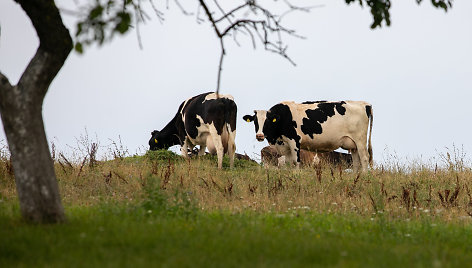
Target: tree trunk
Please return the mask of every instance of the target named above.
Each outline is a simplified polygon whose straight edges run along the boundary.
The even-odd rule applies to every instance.
[[[2,97],[1,111],[2,119],[11,154],[17,190],[19,198],[22,215],[26,219],[33,222],[59,222],[65,219],[64,212],[61,202],[53,165],[43,125],[43,121],[41,111],[42,107],[41,103],[31,104],[20,94],[21,90],[19,87],[14,87],[10,93],[17,92],[5,98],[9,102],[5,104]]]
[[[38,49],[16,86],[12,86],[4,75],[0,73],[0,112],[11,155],[17,190],[20,203],[21,213],[26,220],[38,223],[50,223],[61,222],[65,220],[64,210],[62,206],[57,182],[42,119],[42,107],[43,101],[50,84],[63,65],[72,48],[72,42],[69,32],[64,26],[58,10],[53,0],[14,0],[19,3],[31,20],[39,38],[40,44]]]

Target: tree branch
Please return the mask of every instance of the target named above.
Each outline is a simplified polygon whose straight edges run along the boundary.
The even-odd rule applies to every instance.
[[[19,82],[18,85],[25,93],[34,94],[42,101],[52,81],[62,67],[72,48],[72,41],[69,32],[63,23],[58,9],[53,1],[47,0],[14,0],[19,3],[30,19],[39,37],[40,44],[35,55],[28,65]],[[43,15],[48,13],[48,16]]]
[[[225,50],[223,38],[220,38],[221,52],[220,60],[219,65],[217,79],[217,87],[216,92],[218,97],[220,86],[221,76],[222,70],[223,60],[226,53],[225,54]]]
[[[290,59],[286,52],[287,48],[284,44],[282,37],[283,33],[296,37],[303,38],[296,35],[295,31],[287,29],[281,25],[281,16],[276,16],[269,11],[258,4],[254,1],[248,0],[243,4],[239,5],[227,12],[222,7],[217,0],[214,0],[215,9],[221,13],[221,16],[216,19],[213,13],[204,0],[199,0],[200,5],[203,9],[217,36],[220,41],[221,53],[218,70],[217,81],[217,87],[216,92],[218,93],[220,87],[223,61],[226,54],[223,39],[227,36],[232,35],[236,43],[239,45],[236,39],[237,32],[248,34],[252,42],[253,47],[256,48],[255,35],[263,45],[265,50],[281,55],[291,63],[295,65],[294,61]],[[285,3],[288,7],[290,11],[309,11],[312,7],[297,7],[291,4],[286,0]],[[247,18],[247,15],[240,13],[245,10],[252,13],[254,18]],[[224,21],[228,22],[224,27]],[[283,15],[287,14],[288,12],[283,13]],[[231,18],[235,18],[234,22]]]
[[[248,3],[245,4],[241,5],[226,13],[226,14],[223,12],[221,13],[225,14],[220,18],[216,20],[215,19],[215,23],[217,23],[228,17],[233,16],[233,14],[239,10],[244,8],[248,6]]]
[[[205,11],[206,14],[210,22],[211,22],[217,36],[221,39],[223,36],[220,32],[212,15],[208,7],[203,0],[199,0],[200,5],[202,6]]]

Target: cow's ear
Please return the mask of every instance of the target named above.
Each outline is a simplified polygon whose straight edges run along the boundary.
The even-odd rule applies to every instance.
[[[153,136],[159,133],[159,131],[155,130],[151,132],[152,137]]]
[[[247,115],[243,116],[243,118],[246,122],[250,122],[254,121],[254,116],[250,115]]]

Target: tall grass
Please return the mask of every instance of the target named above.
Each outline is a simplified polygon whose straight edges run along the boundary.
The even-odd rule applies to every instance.
[[[229,169],[227,158],[223,170],[217,170],[215,157],[208,156],[186,160],[169,151],[148,152],[141,156],[130,156],[122,146],[115,143],[110,150],[114,156],[112,160],[103,161],[96,160],[93,154],[93,143],[83,142],[82,155],[78,154],[71,160],[64,154],[53,150],[55,157],[55,167],[63,202],[66,206],[91,206],[106,201],[129,203],[143,200],[143,194],[151,182],[172,198],[176,192],[183,194],[194,201],[200,211],[228,211],[234,213],[249,211],[283,213],[295,213],[308,210],[312,212],[345,215],[354,214],[374,219],[380,215],[389,219],[421,219],[426,217],[446,221],[469,221],[472,215],[471,170],[466,164],[463,153],[456,151],[440,156],[446,164],[434,165],[427,165],[415,163],[408,167],[401,167],[394,160],[392,164],[384,163],[364,174],[358,174],[334,166],[326,165],[320,168],[303,168],[299,169],[281,168],[265,168],[254,162],[243,160],[237,160],[234,169]],[[3,201],[16,200],[14,180],[8,157],[3,152],[0,156],[0,196]]]

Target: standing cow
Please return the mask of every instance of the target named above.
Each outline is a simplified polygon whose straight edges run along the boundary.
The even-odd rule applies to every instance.
[[[372,166],[372,151],[371,138],[373,118],[372,106],[368,103],[360,101],[343,101],[337,102],[318,101],[301,103],[289,102],[282,102],[275,105],[267,111],[261,110],[255,110],[255,115],[246,115],[242,118],[248,122],[255,122],[256,140],[261,141],[267,139],[270,144],[276,146],[279,153],[284,156],[286,161],[300,165],[300,149],[311,151],[329,152],[339,148],[347,149],[352,153],[353,165],[356,170],[361,166],[363,170],[367,170],[369,162]],[[368,144],[367,146],[367,135],[369,131]],[[369,130],[369,120],[370,122],[370,133]]]
[[[188,157],[187,151],[196,145],[200,146],[199,154],[203,155],[208,144],[212,154],[216,153],[218,158],[218,168],[222,168],[223,155],[227,152],[230,160],[230,167],[233,167],[236,147],[235,144],[237,107],[231,95],[225,95],[209,92],[187,99],[181,104],[175,117],[160,131],[155,130],[151,133],[152,137],[149,141],[150,150],[167,149],[171,146],[179,144],[182,145],[181,152],[184,157]]]

